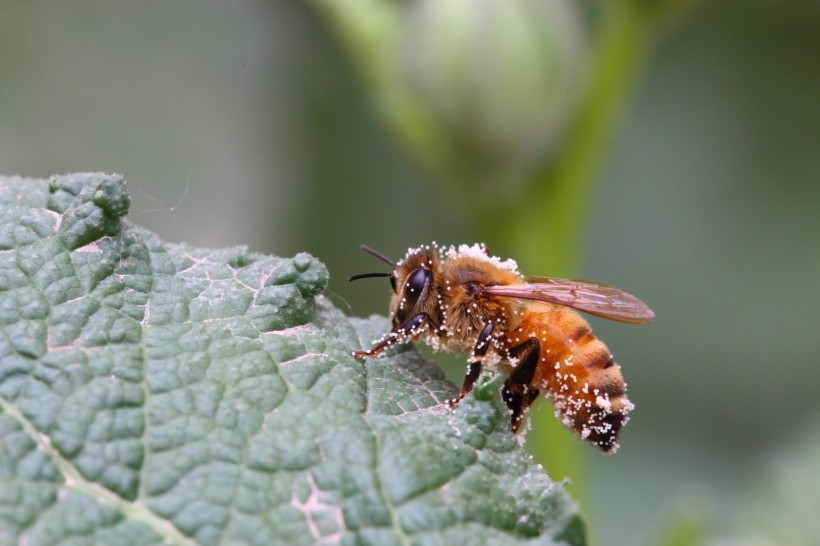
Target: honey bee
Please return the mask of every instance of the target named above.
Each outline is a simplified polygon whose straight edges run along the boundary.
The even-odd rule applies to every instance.
[[[589,325],[576,310],[625,323],[639,324],[653,321],[654,314],[649,307],[632,295],[604,283],[544,277],[526,277],[519,273],[516,262],[491,256],[483,244],[441,247],[434,243],[409,250],[403,259],[395,261],[364,245],[360,248],[393,267],[391,272],[368,273],[351,276],[350,280],[375,277],[388,277],[393,291],[390,306],[392,330],[367,350],[352,353],[357,358],[375,357],[394,344],[422,340],[436,350],[469,353],[467,370],[458,397],[449,402],[456,405],[473,387],[484,365],[506,372],[502,395],[510,411],[513,432],[518,433],[524,415],[539,393],[551,399],[557,419],[579,437],[606,452],[615,452],[618,436],[634,406],[626,396],[626,384],[606,345],[594,336]]]

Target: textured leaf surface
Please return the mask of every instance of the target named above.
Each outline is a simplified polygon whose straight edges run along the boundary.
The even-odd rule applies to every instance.
[[[498,378],[482,377],[476,390],[454,411],[441,403],[456,392],[437,367],[407,347],[365,364],[349,355],[389,328],[385,318],[348,319],[321,295],[327,280],[326,267],[306,253],[287,259],[251,254],[243,248],[208,250],[167,243],[124,219],[129,202],[122,177],[90,174],[58,177],[49,181],[0,178],[0,544],[52,545],[167,544],[520,544],[584,543],[583,525],[566,493],[529,460],[511,434],[498,394]]]

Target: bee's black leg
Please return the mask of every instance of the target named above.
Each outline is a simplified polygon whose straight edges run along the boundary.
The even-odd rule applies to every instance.
[[[412,317],[402,324],[392,329],[390,333],[381,341],[375,345],[368,351],[355,351],[352,355],[356,358],[364,358],[376,356],[394,344],[403,342],[417,334],[421,333],[421,328],[425,323],[435,331],[439,328],[427,313],[421,313]]]
[[[486,354],[490,346],[491,336],[494,329],[494,323],[488,322],[481,332],[476,340],[474,348],[468,361],[469,365],[468,370],[463,380],[459,396],[457,398],[450,401],[451,406],[455,404],[467,395],[473,387],[482,369],[481,361]]]
[[[538,395],[539,391],[531,385],[537,366],[540,353],[540,343],[537,338],[531,337],[526,341],[509,349],[509,358],[517,358],[518,362],[502,389],[502,396],[511,413],[512,431],[516,432],[520,425],[522,417],[528,408]]]
[[[474,362],[480,362],[486,354],[490,346],[491,337],[494,330],[494,323],[488,322],[480,333],[476,340],[476,342],[469,361]]]

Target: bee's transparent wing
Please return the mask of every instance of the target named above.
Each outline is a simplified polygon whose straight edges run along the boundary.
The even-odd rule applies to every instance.
[[[489,286],[484,287],[482,292],[487,295],[545,302],[566,306],[604,318],[626,323],[637,324],[651,322],[655,316],[653,311],[645,304],[634,296],[610,285],[594,281],[586,281],[544,277],[528,277],[525,284]]]

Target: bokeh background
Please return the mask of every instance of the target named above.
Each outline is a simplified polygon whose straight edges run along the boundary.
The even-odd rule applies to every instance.
[[[820,12],[816,1],[706,0],[695,4],[655,38],[606,147],[584,216],[574,275],[602,279],[640,295],[657,312],[657,323],[637,328],[591,319],[622,365],[636,408],[616,456],[605,457],[584,446],[581,499],[595,544],[817,544],[820,477],[820,39]],[[204,246],[246,245],[256,251],[287,256],[305,250],[321,258],[331,271],[331,298],[351,314],[385,313],[389,289],[378,281],[347,284],[348,275],[381,267],[356,249],[364,242],[398,258],[408,246],[431,240],[447,243],[476,241],[476,231],[432,176],[395,137],[370,102],[364,84],[325,17],[311,3],[186,1],[132,3],[82,0],[69,3],[0,2],[0,174],[39,177],[82,170],[124,173],[133,201],[130,218],[169,239]],[[462,368],[449,369],[456,382]]]

